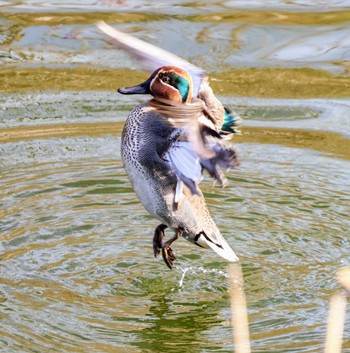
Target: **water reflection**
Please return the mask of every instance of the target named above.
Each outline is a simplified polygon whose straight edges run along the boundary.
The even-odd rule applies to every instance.
[[[189,60],[211,72],[218,72],[226,70],[232,67],[244,68],[249,67],[302,67],[306,67],[328,70],[341,75],[347,67],[346,60],[350,45],[349,38],[349,30],[347,24],[332,26],[326,25],[322,26],[282,25],[245,25],[238,23],[210,21],[202,22],[190,22],[185,18],[179,20],[175,18],[171,20],[162,18],[130,25],[119,25],[117,29],[135,34],[141,38]],[[79,65],[86,64],[117,68],[138,68],[123,51],[112,52],[103,41],[103,36],[94,28],[93,24],[85,25],[60,25],[50,26],[46,24],[36,23],[35,26],[24,27],[15,40],[11,40],[11,54],[4,53],[1,59],[5,62],[16,62],[21,65],[31,63],[50,65]],[[215,56],[206,54],[215,52]],[[103,13],[99,19],[104,19]]]
[[[178,2],[170,7],[166,4],[157,4],[157,11],[152,10],[153,2],[139,1],[131,1],[113,6],[113,2],[89,2],[78,4],[68,1],[58,3],[38,1],[30,4],[28,9],[26,1],[1,7],[4,12],[0,18],[3,23],[4,31],[2,40],[0,60],[4,63],[15,63],[21,66],[30,64],[55,66],[80,65],[94,65],[115,68],[138,67],[130,63],[130,59],[124,52],[113,53],[103,41],[104,37],[94,26],[95,21],[102,19],[112,24],[116,24],[120,30],[132,33],[143,39],[179,55],[211,72],[219,72],[234,67],[275,67],[291,68],[306,67],[327,70],[340,74],[348,70],[347,59],[350,44],[348,22],[350,17],[342,2],[335,2],[325,5],[320,2],[318,7],[314,2],[311,7],[302,2],[273,2],[269,4],[259,1],[249,4],[247,11],[243,2],[206,3],[205,9],[200,5]]]
[[[177,10],[183,12],[184,8],[191,12],[208,10],[213,11],[218,8],[233,9],[247,9],[251,10],[262,9],[278,9],[300,11],[307,11],[311,9],[316,12],[331,10],[340,10],[345,9],[349,6],[346,0],[333,0],[326,3],[321,0],[310,2],[303,0],[285,1],[267,0],[269,1],[258,0],[246,2],[247,1],[222,1],[218,3],[213,3],[209,1],[205,1],[197,4],[190,3],[190,7],[187,0],[177,0],[173,2],[173,7]],[[27,1],[15,1],[17,2],[2,0],[0,4],[6,10],[20,10],[24,11],[28,10],[53,9],[58,12],[61,9],[82,11],[83,10],[104,9],[113,9],[114,7],[119,10],[132,9],[148,10],[154,8],[155,3],[159,6],[156,10],[168,12],[175,9],[169,7],[169,3],[165,1],[143,0],[95,0],[93,1],[81,0],[78,5],[75,1],[70,0],[54,1],[45,1],[41,0],[31,1],[29,5]]]

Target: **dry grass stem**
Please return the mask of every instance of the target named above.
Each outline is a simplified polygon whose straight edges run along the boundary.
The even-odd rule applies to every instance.
[[[326,338],[325,347],[325,353],[341,353],[342,341],[343,337],[343,333],[345,318],[347,299],[344,293],[338,292],[331,297],[330,301],[329,316],[328,321]]]
[[[330,299],[329,316],[328,321],[326,338],[325,347],[325,353],[341,353],[342,344],[346,310],[347,300],[347,295],[350,291],[350,267],[345,267],[338,270],[337,274],[337,278],[340,284],[344,287],[345,291],[335,293]]]
[[[230,263],[228,266],[228,270],[230,282],[230,294],[231,308],[232,322],[234,345],[236,353],[250,353],[251,351],[250,347],[249,326],[247,308],[246,300],[244,292],[244,284],[241,266],[240,264]]]
[[[344,267],[340,269],[339,269],[337,274],[337,278],[340,284],[349,292],[350,292],[350,268],[348,267]]]

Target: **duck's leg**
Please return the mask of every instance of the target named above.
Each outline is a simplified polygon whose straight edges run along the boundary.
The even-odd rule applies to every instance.
[[[159,255],[162,248],[164,235],[165,237],[164,230],[168,227],[164,224],[161,224],[156,227],[153,239],[153,247],[154,255],[156,258],[158,254]]]
[[[176,257],[171,248],[171,244],[179,238],[183,231],[182,229],[178,228],[178,230],[177,228],[173,237],[167,241],[163,243],[162,248],[162,256],[164,261],[169,268],[172,269],[173,263],[176,259]]]
[[[176,259],[176,257],[171,248],[171,244],[178,239],[178,238],[182,233],[183,232],[181,228],[176,229],[175,233],[173,237],[167,241],[163,243],[162,240],[164,237],[164,231],[167,227],[166,225],[162,224],[156,228],[153,240],[153,246],[155,258],[159,253],[160,255],[160,249],[162,252],[162,256],[164,261],[169,268],[172,269],[173,263]]]

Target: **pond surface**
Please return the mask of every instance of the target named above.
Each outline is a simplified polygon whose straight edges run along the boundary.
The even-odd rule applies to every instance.
[[[152,244],[153,230],[158,223],[140,205],[126,177],[120,158],[120,133],[127,114],[135,104],[146,97],[127,97],[116,94],[116,87],[135,83],[146,74],[126,69],[141,69],[128,55],[107,45],[93,23],[101,19],[121,29],[169,50],[206,69],[213,79],[212,83],[225,105],[232,107],[244,118],[241,135],[233,137],[241,154],[242,166],[229,172],[227,188],[214,187],[208,177],[201,185],[214,218],[226,239],[240,257],[244,276],[253,352],[321,352],[323,348],[330,295],[339,288],[335,278],[337,268],[350,265],[350,139],[350,96],[349,92],[350,14],[348,1],[314,2],[312,7],[307,1],[230,1],[201,3],[149,1],[32,1],[0,1],[0,76],[2,80],[0,104],[0,352],[233,352],[227,265],[212,252],[179,240],[174,246],[178,259],[173,270],[168,270],[162,261],[153,257]],[[350,352],[350,318],[348,314],[342,352]]]

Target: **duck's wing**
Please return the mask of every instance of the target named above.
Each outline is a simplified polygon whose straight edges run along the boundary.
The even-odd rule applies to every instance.
[[[225,172],[231,167],[235,166],[239,163],[236,150],[234,146],[222,140],[211,139],[211,140],[206,147],[212,154],[212,158],[203,158],[198,155],[193,148],[193,146],[190,142],[186,141],[177,140],[171,144],[169,148],[163,157],[164,160],[169,163],[170,167],[174,172],[177,177],[177,183],[174,203],[177,204],[181,198],[185,184],[190,189],[192,194],[199,194],[197,186],[202,178],[202,172],[205,168],[210,175],[216,181],[221,185],[224,185],[225,181]]]
[[[237,128],[241,123],[241,119],[239,115],[228,108],[223,106],[219,99],[215,95],[212,89],[209,84],[208,78],[206,76],[201,82],[198,98],[203,101],[207,109],[211,114],[214,119],[213,123],[222,137],[225,137],[226,139],[230,139],[232,134],[241,132]]]
[[[175,194],[174,203],[177,205],[181,198],[183,193],[183,188],[185,184],[190,190],[192,194],[198,194],[197,184],[201,181],[202,177],[202,168],[200,163],[200,159],[193,150],[192,146],[189,142],[185,141],[175,141],[169,148],[163,157],[163,158],[170,166],[173,171],[177,177],[176,193]]]
[[[238,128],[240,125],[242,120],[240,116],[237,113],[226,107],[224,107],[225,112],[224,121],[221,127],[221,128],[220,132],[221,136],[227,136],[229,139],[232,133],[240,133],[240,131]]]
[[[125,33],[119,31],[102,21],[96,24],[99,29],[110,37],[110,42],[118,47],[124,48],[139,60],[145,69],[149,70],[152,72],[162,66],[172,65],[183,68],[191,74],[193,82],[193,97],[197,97],[201,82],[204,76],[204,70],[173,54],[169,52],[151,44]]]
[[[203,169],[207,170],[210,176],[222,186],[225,181],[225,172],[231,167],[239,165],[236,148],[230,143],[223,140],[218,132],[206,107],[202,100],[198,99],[190,103],[179,103],[172,101],[159,98],[154,98],[148,102],[150,108],[161,114],[162,118],[162,123],[175,128],[173,134],[169,139],[173,141],[164,155],[164,159],[169,163],[171,168],[178,178],[178,182],[176,190],[175,203],[177,203],[182,193],[184,183],[191,191],[193,195],[198,193],[197,186],[201,179]]]
[[[207,170],[211,176],[223,185],[222,171],[238,164],[236,150],[233,145],[223,140],[216,127],[215,118],[211,116],[211,113],[201,99],[194,100],[190,103],[180,103],[173,101],[160,98],[154,98],[148,102],[148,105],[162,115],[163,119],[163,123],[184,132],[180,135],[175,130],[176,142],[172,151],[176,151],[176,159],[174,159],[174,165],[181,173],[181,163],[175,163],[175,160],[181,161],[183,156],[183,164],[187,166],[192,165],[195,175],[198,175],[195,166],[197,160],[199,160],[201,168]],[[191,178],[191,174],[184,174]],[[199,178],[193,177],[195,182]],[[180,144],[185,141],[187,143]]]
[[[239,165],[236,148],[230,143],[223,140],[220,135],[215,129],[213,123],[204,116],[205,105],[199,100],[193,103],[187,104],[180,104],[172,101],[162,100],[151,100],[149,103],[151,107],[161,113],[163,119],[163,123],[176,128],[169,140],[173,140],[163,158],[169,163],[171,168],[177,177],[178,181],[176,189],[175,203],[178,203],[182,195],[183,187],[185,185],[191,190],[192,194],[198,194],[197,184],[201,181],[203,169],[207,170],[210,176],[222,186],[225,182],[225,172],[231,167]]]
[[[214,152],[209,148],[206,140],[206,136],[211,136],[220,139],[221,137],[217,130],[210,113],[203,102],[199,99],[195,100],[190,103],[181,103],[156,97],[148,102],[149,106],[150,106],[164,117],[163,123],[165,124],[178,129],[183,129],[185,135],[181,138],[190,142],[193,150],[196,155],[201,158],[206,159],[214,157]]]

